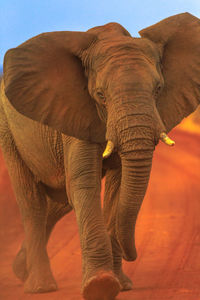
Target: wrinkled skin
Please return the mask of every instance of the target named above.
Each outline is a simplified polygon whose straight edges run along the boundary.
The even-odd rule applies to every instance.
[[[30,40],[16,48],[8,51],[4,61],[4,74],[1,87],[0,118],[0,142],[22,217],[25,233],[25,239],[13,263],[13,269],[17,277],[24,282],[25,292],[36,293],[56,290],[57,286],[52,274],[46,249],[47,242],[54,226],[59,219],[74,208],[79,229],[83,264],[83,297],[89,300],[114,299],[120,290],[128,290],[132,288],[132,282],[122,271],[122,258],[132,261],[136,259],[136,253],[134,235],[136,220],[149,181],[153,152],[162,132],[168,132],[186,116],[196,109],[199,103],[200,70],[196,67],[199,62],[200,26],[198,19],[187,13],[169,18],[140,32],[142,38],[133,38],[120,24],[112,23],[91,29],[86,33],[61,32],[44,34]],[[110,156],[103,160],[102,156],[107,140],[112,141],[115,148]],[[106,180],[103,213],[101,209],[100,198],[101,178],[105,175]]]

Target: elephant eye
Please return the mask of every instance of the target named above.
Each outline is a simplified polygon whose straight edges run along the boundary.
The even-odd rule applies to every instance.
[[[155,89],[154,93],[155,97],[158,97],[161,92],[163,88],[163,87],[161,83],[158,83]]]
[[[99,91],[98,90],[97,95],[99,98],[104,99],[104,94],[101,92]]]
[[[160,84],[158,84],[157,88],[157,92],[160,92],[162,88],[162,85]]]
[[[101,98],[101,100],[105,105],[106,101],[105,96],[104,96],[103,92],[99,91],[97,92],[97,96],[100,100]]]

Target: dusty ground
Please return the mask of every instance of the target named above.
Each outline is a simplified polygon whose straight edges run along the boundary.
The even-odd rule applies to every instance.
[[[134,263],[124,263],[124,267],[127,273],[132,279],[134,283],[134,291],[120,293],[117,300],[196,300],[200,300],[200,188],[200,135],[177,130],[170,135],[176,140],[175,148],[169,148],[164,145],[159,145],[156,149],[150,183],[137,224],[137,240],[138,258]],[[59,287],[59,291],[53,293],[38,295],[23,294],[23,285],[13,276],[11,264],[23,238],[23,231],[18,210],[14,198],[5,166],[0,155],[0,287],[0,300],[23,300],[27,299],[36,300],[57,299],[77,300],[81,299],[80,291],[81,279],[81,255],[74,213],[71,213],[60,221],[53,233],[48,249],[53,271]]]

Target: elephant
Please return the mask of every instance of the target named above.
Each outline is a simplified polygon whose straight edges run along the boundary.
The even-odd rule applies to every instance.
[[[167,18],[140,31],[140,38],[134,38],[123,26],[114,22],[92,28],[85,32],[62,31],[42,33],[7,51],[4,58],[4,70],[1,86],[0,117],[0,143],[20,211],[25,233],[25,239],[13,262],[13,269],[16,276],[24,282],[24,291],[30,293],[48,292],[58,289],[51,270],[46,248],[48,240],[56,222],[70,211],[74,210],[78,226],[82,256],[82,295],[87,300],[113,300],[120,291],[132,289],[132,280],[123,272],[122,259],[133,262],[137,256],[135,244],[135,227],[138,213],[148,186],[154,150],[160,140],[171,147],[175,143],[166,135],[185,117],[192,113],[200,103],[200,22],[198,18],[188,13],[182,13]],[[105,191],[103,208],[100,201],[101,181],[105,176]]]

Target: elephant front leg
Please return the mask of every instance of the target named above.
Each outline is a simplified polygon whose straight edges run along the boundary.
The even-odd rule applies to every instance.
[[[116,169],[111,169],[106,171],[105,196],[104,194],[104,217],[106,224],[108,233],[109,231],[111,241],[113,258],[113,267],[114,271],[120,282],[121,286],[121,290],[125,291],[126,290],[131,290],[133,287],[132,280],[123,272],[122,267],[122,254],[121,249],[116,237],[115,227],[119,196],[121,180],[121,168]]]
[[[100,193],[101,183],[101,162],[102,152],[100,146],[95,144],[90,144],[86,142],[75,140],[67,150],[65,154],[65,160],[67,183],[67,190],[68,196],[75,211],[78,225],[82,252],[83,284],[83,295],[86,300],[110,300],[115,298],[121,288],[118,280],[113,271],[112,253],[110,240],[105,227],[101,209]]]
[[[15,146],[11,136],[7,137],[5,145],[2,148],[13,187],[22,218],[25,234],[25,240],[22,248],[15,260],[13,268],[17,276],[23,280],[25,280],[25,292],[35,293],[52,291],[57,289],[55,281],[51,272],[50,265],[46,249],[46,230],[47,208],[47,203],[44,190],[42,183],[36,181],[33,175],[22,160]]]

